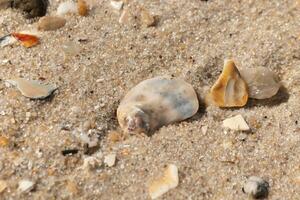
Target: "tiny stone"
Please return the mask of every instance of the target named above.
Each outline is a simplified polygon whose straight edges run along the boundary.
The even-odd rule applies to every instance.
[[[247,194],[253,198],[256,199],[262,198],[266,198],[268,195],[268,191],[269,185],[266,181],[259,177],[253,176],[251,176],[245,184],[243,188],[242,187],[243,192]]]
[[[6,181],[2,180],[0,180],[0,195],[3,191],[4,193],[4,191],[7,187],[8,186]]]
[[[249,131],[250,129],[250,128],[242,116],[243,115],[237,115],[237,116],[225,119],[223,122],[223,127],[228,128],[233,130],[242,131]]]
[[[31,181],[27,180],[22,180],[19,182],[19,186],[18,189],[22,192],[30,192],[34,187],[35,183]]]
[[[245,133],[241,133],[237,136],[237,140],[241,141],[245,141],[247,137],[247,134]]]
[[[202,126],[201,129],[203,135],[206,135],[208,128],[208,126],[206,125],[204,126]]]
[[[93,156],[88,157],[84,158],[84,159],[82,167],[85,170],[89,170],[87,171],[95,169],[100,166],[101,166],[101,161],[95,157]]]
[[[116,154],[110,154],[106,156],[105,155],[104,162],[108,167],[111,167],[115,165],[116,158]]]

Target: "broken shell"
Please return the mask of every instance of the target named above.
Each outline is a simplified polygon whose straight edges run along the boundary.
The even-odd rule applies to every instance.
[[[277,77],[276,76],[272,71],[267,68],[263,67],[260,67],[256,68],[248,68],[240,69],[240,73],[242,77],[248,85],[249,95],[250,98],[260,99],[264,99],[269,98],[275,95],[278,91],[280,87],[280,84]]]
[[[66,24],[66,19],[62,18],[63,17],[51,16],[47,16],[40,18],[40,19],[38,23],[38,30],[48,31],[55,30],[56,30],[62,27]]]
[[[142,133],[149,133],[165,125],[175,122],[181,121],[194,115],[198,110],[199,105],[197,96],[195,91],[191,85],[182,80],[168,77],[157,77],[143,81],[130,90],[121,102],[117,110],[117,115],[118,121],[121,127],[125,132]]]
[[[57,88],[56,86],[50,85],[45,85],[41,84],[37,81],[25,80],[27,79],[19,78],[15,78],[17,79],[7,80],[7,82],[17,87],[17,89],[21,92],[23,96],[33,99],[42,99],[47,97],[51,95]]]
[[[22,33],[12,33],[12,36],[16,38],[22,45],[28,48],[32,47],[38,44],[39,42],[39,38],[36,36],[28,34]]]
[[[243,192],[256,199],[264,198],[268,196],[268,190],[269,186],[268,182],[259,177],[253,176],[251,176],[245,184],[243,188],[242,187]]]
[[[148,186],[149,193],[152,199],[155,199],[159,197],[169,191],[169,190],[174,188],[177,187],[178,183],[179,183],[178,170],[177,166],[173,165],[174,164],[169,164],[166,169],[163,176],[157,179],[150,183],[149,188]]]
[[[59,5],[57,9],[57,15],[64,15],[70,13],[76,13],[78,12],[77,8],[78,10],[76,3],[71,1],[67,1],[69,2],[64,2]]]
[[[124,2],[122,1],[111,0],[110,3],[110,4],[112,7],[113,8],[117,10],[121,10],[123,7]]]
[[[5,36],[4,36],[0,38],[0,47],[3,47],[8,46],[17,42],[17,39],[10,34]]]
[[[248,98],[248,95],[247,86],[245,82],[241,77],[239,72],[234,63],[233,60],[225,60],[224,65],[223,71],[218,79],[212,87],[207,97],[207,102],[209,103],[211,102],[216,105],[220,107],[240,107],[244,106],[247,102]]]
[[[154,16],[153,16],[145,9],[141,9],[141,21],[144,26],[149,27],[155,25],[155,20]]]
[[[243,115],[237,115],[237,116],[225,119],[223,122],[223,127],[228,128],[233,130],[242,131],[246,131],[250,130],[249,126],[248,125],[242,116]]]
[[[88,6],[85,0],[78,0],[77,5],[77,7],[79,15],[84,16],[86,16],[88,13]]]
[[[112,154],[110,154],[106,156],[105,155],[104,162],[108,167],[111,167],[115,165],[116,159],[116,154],[114,153]]]

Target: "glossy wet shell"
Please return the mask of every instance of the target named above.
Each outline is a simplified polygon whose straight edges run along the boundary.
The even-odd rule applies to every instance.
[[[128,128],[124,118],[129,117],[135,108],[141,109],[144,113],[149,122],[148,131],[150,132],[155,130],[163,126],[171,123],[180,121],[188,118],[192,116],[197,112],[199,105],[198,99],[195,91],[191,85],[182,80],[178,79],[173,79],[169,77],[157,77],[143,81],[130,90],[121,102],[118,108],[117,113],[118,120],[121,127],[125,132],[128,132],[127,128]]]

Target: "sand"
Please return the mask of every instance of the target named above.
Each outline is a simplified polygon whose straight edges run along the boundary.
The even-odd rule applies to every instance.
[[[299,102],[300,88],[300,47],[299,43],[300,13],[300,2],[296,0],[253,1],[179,0],[129,1],[134,14],[141,5],[158,18],[155,27],[143,27],[137,18],[123,25],[118,22],[120,13],[112,9],[108,1],[99,1],[86,18],[75,15],[68,15],[66,26],[56,31],[46,32],[41,35],[41,43],[37,46],[29,49],[16,45],[0,49],[0,135],[9,138],[9,145],[0,148],[0,180],[6,181],[8,186],[0,195],[0,199],[150,199],[147,188],[149,182],[163,171],[166,164],[175,164],[179,171],[179,186],[164,195],[161,199],[246,199],[247,197],[242,191],[242,186],[249,176],[260,176],[270,184],[269,199],[300,199],[300,186],[293,179],[300,175],[300,106]],[[189,120],[164,127],[155,132],[153,136],[127,135],[117,142],[108,137],[110,131],[120,132],[116,117],[116,110],[120,101],[127,91],[142,80],[160,75],[170,75],[182,78],[192,84],[201,98],[206,90],[214,83],[221,71],[224,59],[229,57],[234,58],[238,67],[251,67],[260,66],[269,68],[279,75],[283,87],[275,97],[267,100],[250,100],[245,107],[237,109],[223,109],[201,106],[199,112]],[[7,87],[4,81],[14,77],[23,77],[57,85],[59,89],[48,100],[31,100],[23,96],[14,87]],[[0,35],[5,35],[11,32],[34,29],[37,20],[27,20],[17,11],[9,9],[0,11]],[[222,127],[222,120],[239,114],[243,116],[251,128],[251,133],[226,130]],[[33,181],[35,186],[32,192],[19,192],[18,182],[25,179]],[[89,171],[83,167],[84,158],[91,157],[99,160],[99,165]],[[88,137],[99,144],[95,151],[86,156],[84,149]],[[117,160],[114,166],[110,167],[101,164],[105,155],[116,153]],[[77,48],[75,54],[64,57],[63,45],[70,43]],[[47,15],[53,14],[61,1],[52,1]],[[61,152],[66,149],[79,149],[77,154],[64,156]]]

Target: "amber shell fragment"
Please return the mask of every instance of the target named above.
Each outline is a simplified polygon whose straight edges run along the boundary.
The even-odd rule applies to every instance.
[[[244,106],[247,102],[248,98],[248,90],[246,82],[243,80],[233,60],[225,60],[224,65],[223,71],[218,79],[212,87],[209,94],[208,95],[206,101],[209,104],[213,104],[220,107],[240,107]]]
[[[38,44],[39,42],[39,38],[36,36],[27,34],[19,33],[12,33],[11,35],[17,39],[21,44],[22,45],[25,47],[29,48],[34,46]]]

